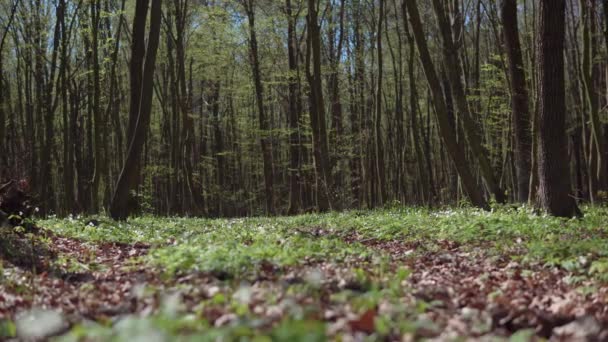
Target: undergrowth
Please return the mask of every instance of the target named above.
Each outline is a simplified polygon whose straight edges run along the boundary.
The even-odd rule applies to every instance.
[[[406,267],[396,267],[387,251],[371,247],[369,243],[402,242],[404,246],[416,246],[407,258],[419,258],[426,252],[441,252],[446,245],[473,251],[483,250],[484,255],[507,259],[532,269],[557,267],[568,271],[573,282],[595,281],[608,282],[608,207],[586,207],[584,218],[567,220],[540,215],[527,208],[497,207],[491,212],[468,208],[433,210],[425,208],[396,208],[367,211],[359,210],[287,217],[264,217],[235,219],[167,218],[149,216],[132,218],[126,222],[116,223],[104,217],[98,217],[90,224],[92,218],[76,217],[66,219],[52,218],[38,223],[59,235],[93,242],[142,243],[150,245],[150,252],[140,260],[139,265],[161,270],[165,278],[174,280],[194,274],[210,274],[214,280],[204,286],[217,289],[187,311],[177,314],[177,301],[144,318],[131,316],[114,324],[87,323],[75,326],[65,340],[109,340],[128,341],[136,336],[164,340],[171,336],[181,336],[181,340],[191,340],[324,341],[329,328],[319,316],[319,304],[345,308],[357,314],[363,314],[374,307],[390,305],[390,313],[375,313],[372,339],[440,329],[421,314],[442,302],[415,299],[406,280],[410,273]],[[236,314],[230,325],[218,326],[203,318],[218,309]],[[271,324],[255,312],[256,305],[272,310],[282,310],[280,319]],[[173,287],[187,296],[198,291],[196,286],[186,284]],[[322,278],[320,268],[338,278],[334,283]],[[258,304],[250,304],[258,290],[265,294]],[[530,336],[530,331],[517,332],[513,337]],[[267,279],[269,272],[280,274],[274,279]],[[492,328],[481,324],[481,332]],[[596,287],[588,286],[590,292]]]
[[[49,228],[61,235],[98,242],[149,243],[155,247],[149,259],[152,263],[162,266],[170,273],[192,270],[205,271],[222,270],[226,272],[243,272],[265,260],[281,265],[291,265],[299,262],[326,259],[339,260],[350,255],[365,255],[369,252],[358,243],[346,243],[344,237],[356,232],[362,239],[395,240],[419,243],[423,249],[439,249],[438,242],[446,240],[473,247],[481,246],[495,253],[504,254],[521,261],[559,266],[603,279],[608,265],[608,208],[587,206],[584,218],[567,220],[537,214],[526,208],[499,207],[489,212],[469,208],[458,209],[431,210],[424,208],[397,208],[369,211],[351,211],[340,213],[312,214],[290,217],[219,219],[140,217],[130,219],[127,223],[117,223],[101,217],[97,226],[86,225],[86,218],[52,219],[41,221],[40,225]],[[313,229],[315,234],[306,232]]]

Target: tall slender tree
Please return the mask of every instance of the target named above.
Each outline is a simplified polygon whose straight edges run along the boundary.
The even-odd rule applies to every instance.
[[[528,201],[530,180],[532,136],[529,109],[529,101],[524,64],[521,49],[517,18],[517,0],[503,0],[501,14],[505,44],[509,69],[511,96],[512,119],[514,130],[515,163],[517,182],[517,194],[516,199],[520,202],[524,203]]]
[[[132,55],[130,63],[131,75],[131,87],[137,89],[131,89],[131,111],[129,120],[132,124],[128,137],[130,141],[126,159],[116,185],[110,207],[110,216],[116,220],[125,220],[133,209],[129,206],[130,192],[136,188],[139,182],[140,160],[143,147],[150,124],[153,89],[153,80],[160,37],[160,33],[162,6],[162,0],[153,0],[150,9],[150,26],[147,47],[145,45],[144,40],[149,0],[137,0],[133,24]],[[143,70],[141,70],[143,61]]]
[[[274,188],[273,184],[274,180],[272,148],[269,137],[270,122],[266,114],[266,109],[264,103],[264,88],[262,83],[257,38],[255,26],[255,0],[243,0],[243,2],[248,19],[249,31],[250,60],[252,69],[253,79],[255,87],[257,108],[260,128],[262,134],[260,141],[263,157],[263,163],[266,201],[266,211],[270,214],[275,213],[274,202]]]
[[[470,168],[465,158],[465,154],[464,147],[461,142],[457,141],[454,129],[451,125],[448,116],[448,110],[443,96],[441,84],[432,60],[422,25],[416,0],[405,0],[409,20],[412,27],[413,34],[418,48],[420,59],[422,65],[430,88],[437,121],[439,128],[441,137],[445,143],[445,146],[462,180],[463,186],[473,205],[486,209],[488,209],[489,205],[476,185]]]
[[[6,112],[4,98],[4,81],[3,52],[5,43],[14,18],[19,4],[19,0],[15,0],[11,8],[8,20],[6,22],[5,28],[2,30],[0,38],[0,169],[5,169],[6,167],[8,154],[5,150],[5,130]],[[0,172],[0,177],[2,177],[2,172]]]
[[[287,17],[288,25],[287,47],[288,51],[289,82],[288,119],[290,132],[289,137],[289,156],[290,160],[289,181],[289,201],[288,214],[295,214],[301,209],[302,203],[300,190],[301,172],[301,146],[299,129],[299,125],[302,109],[301,94],[299,78],[298,45],[297,34],[296,29],[297,25],[297,17],[294,13],[291,0],[286,0],[285,5],[285,13]]]
[[[330,166],[324,101],[323,94],[321,64],[322,62],[320,29],[318,19],[318,2],[314,0],[308,0],[308,9],[307,22],[308,26],[306,60],[307,75],[309,86],[309,105],[313,137],[313,149],[316,173],[317,195],[317,206],[320,211],[326,211],[331,209],[330,195],[331,191],[330,177],[331,173]]]
[[[382,104],[383,98],[382,94],[383,68],[383,58],[382,37],[383,25],[385,17],[385,9],[384,0],[379,0],[378,28],[376,34],[378,72],[378,76],[376,94],[375,127],[374,127],[376,163],[376,173],[378,180],[378,185],[379,189],[378,194],[378,205],[383,205],[386,198],[386,177],[385,170],[384,149],[382,125]]]
[[[583,29],[582,74],[583,86],[588,112],[590,126],[589,147],[589,193],[591,201],[594,202],[596,197],[596,193],[602,186],[605,181],[602,177],[605,172],[605,144],[603,128],[600,118],[600,106],[598,92],[596,88],[597,80],[596,56],[597,54],[597,39],[595,38],[596,30],[596,15],[595,10],[596,4],[595,0],[580,0],[579,6],[581,13],[581,17]]]
[[[505,202],[505,195],[493,170],[488,157],[489,153],[482,143],[480,131],[476,122],[473,118],[471,110],[466,98],[465,88],[462,82],[463,73],[461,64],[458,55],[459,47],[454,43],[452,30],[448,16],[441,0],[432,0],[439,25],[443,43],[443,55],[450,86],[458,112],[459,118],[462,122],[465,134],[474,159],[478,162],[482,176],[486,184],[488,189],[495,197],[496,201],[501,202]]]

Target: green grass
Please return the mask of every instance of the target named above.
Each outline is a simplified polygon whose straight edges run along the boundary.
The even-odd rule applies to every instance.
[[[222,274],[219,284],[221,291],[210,299],[199,303],[194,312],[176,316],[163,311],[145,319],[131,318],[112,328],[100,324],[76,327],[66,339],[77,339],[84,336],[107,340],[129,340],[131,335],[144,331],[161,338],[168,336],[200,336],[192,339],[198,341],[223,339],[260,341],[279,340],[319,341],[324,339],[325,325],[313,318],[316,307],[303,305],[296,310],[287,312],[279,323],[263,329],[264,324],[250,308],[235,299],[243,285],[254,283],[266,264],[276,265],[278,273],[321,263],[343,266],[361,286],[357,291],[341,290],[331,294],[330,303],[346,302],[359,313],[383,300],[394,303],[399,309],[388,316],[379,316],[376,321],[377,339],[395,328],[391,322],[401,322],[397,328],[402,333],[433,324],[416,318],[434,303],[415,302],[404,306],[402,299],[409,289],[402,284],[408,273],[407,269],[391,270],[386,253],[356,243],[348,243],[345,238],[356,234],[358,239],[415,242],[420,250],[439,250],[445,241],[451,241],[472,249],[480,247],[490,254],[507,257],[524,264],[532,263],[567,269],[580,279],[593,279],[603,282],[608,280],[608,208],[585,207],[585,218],[567,220],[538,215],[526,208],[499,207],[492,212],[469,209],[432,210],[421,208],[395,208],[371,211],[357,211],[272,218],[213,219],[138,217],[121,224],[102,217],[99,227],[85,226],[85,218],[51,219],[38,223],[62,235],[96,242],[109,241],[129,243],[141,242],[151,244],[151,252],[144,260],[149,266],[162,269],[167,278],[195,272]],[[310,281],[302,284],[281,284],[267,290],[266,306],[279,304],[272,294],[279,291],[297,299],[303,297],[319,298],[323,295]],[[224,327],[213,327],[201,317],[201,311],[218,306],[236,313],[239,318],[237,323]]]
[[[51,219],[38,223],[62,235],[91,241],[144,242],[155,246],[150,261],[173,272],[189,270],[239,272],[253,268],[262,261],[270,261],[280,265],[293,265],[302,260],[341,260],[351,255],[366,255],[370,252],[359,244],[346,244],[341,237],[356,231],[363,239],[394,240],[421,243],[423,247],[436,248],[436,241],[447,240],[470,246],[482,245],[497,253],[512,253],[516,248],[521,254],[512,256],[528,262],[538,262],[572,268],[578,263],[582,270],[597,274],[608,261],[608,208],[586,207],[584,219],[567,220],[534,214],[530,209],[499,208],[490,213],[474,209],[448,209],[437,211],[420,208],[397,208],[384,210],[304,215],[292,217],[228,219],[162,218],[150,216],[134,218],[125,223],[116,223],[102,218],[99,227],[85,226],[86,219]],[[312,229],[323,229],[323,233],[318,237],[305,233]]]

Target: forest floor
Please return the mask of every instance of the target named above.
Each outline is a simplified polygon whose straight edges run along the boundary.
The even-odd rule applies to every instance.
[[[0,339],[32,339],[53,336],[62,341],[144,341],[187,340],[323,341],[328,339],[347,341],[378,340],[402,341],[421,340],[503,340],[608,341],[608,208],[585,208],[586,216],[581,220],[564,220],[536,215],[526,209],[498,208],[492,214],[472,209],[437,210],[397,208],[393,209],[272,218],[206,219],[142,217],[118,224],[102,217],[87,226],[90,218],[52,219],[37,223],[49,231],[44,239],[50,251],[49,262],[17,267],[3,260],[0,269]]]

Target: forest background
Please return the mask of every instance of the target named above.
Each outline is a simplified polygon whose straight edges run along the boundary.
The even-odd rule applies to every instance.
[[[132,114],[134,72],[151,86],[150,125],[145,129],[141,155],[135,158],[135,178],[127,189],[129,213],[226,217],[377,207],[395,204],[412,205],[472,204],[487,208],[488,201],[535,202],[538,182],[537,155],[541,85],[539,30],[540,6],[536,1],[445,0],[419,1],[416,7],[421,25],[417,30],[405,3],[397,0],[165,1],[159,7],[159,25],[144,24],[135,32],[137,16],[146,23],[147,2],[119,0],[2,0],[0,7],[0,179],[26,178],[44,214],[99,213],[109,209],[133,138],[137,117]],[[567,0],[565,20],[565,134],[558,138],[568,149],[557,163],[569,169],[572,198],[593,203],[606,197],[608,136],[606,132],[608,16],[607,2]],[[159,27],[156,67],[149,76],[142,67],[151,36],[143,41],[146,25]],[[419,58],[420,43],[427,44],[428,59]],[[435,68],[436,82],[428,80],[428,66]],[[140,60],[139,71],[131,65]],[[146,12],[137,7],[146,2]]]

